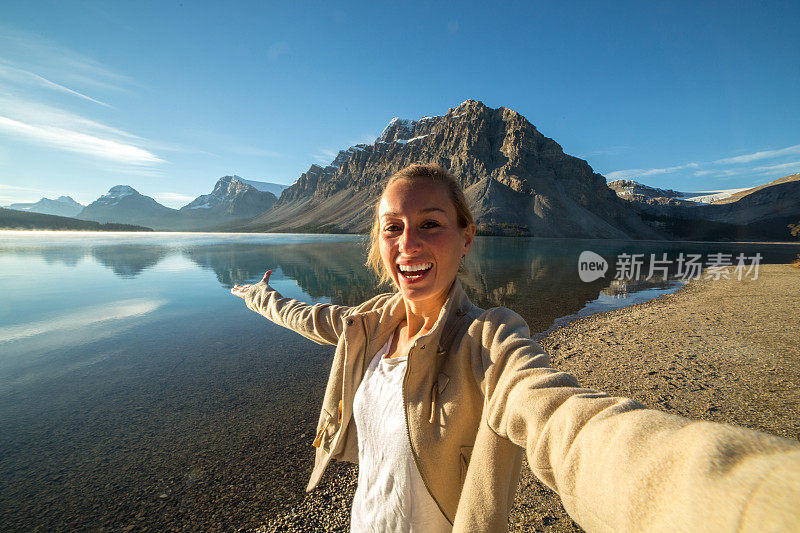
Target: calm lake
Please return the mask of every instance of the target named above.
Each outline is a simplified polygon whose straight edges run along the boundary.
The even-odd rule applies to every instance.
[[[271,267],[271,284],[285,295],[305,301],[355,305],[380,292],[364,265],[363,237],[345,235],[0,232],[0,530],[12,531],[252,528],[262,524],[275,506],[301,497],[312,464],[314,428],[334,347],[315,344],[260,317],[228,292],[233,284],[256,282]],[[478,237],[461,279],[470,299],[480,307],[507,306],[524,316],[534,333],[544,332],[557,321],[648,299],[681,286],[675,280],[646,279],[649,254],[667,254],[670,274],[676,274],[678,254],[730,254],[761,255],[761,263],[789,262],[799,253],[798,246]],[[585,283],[578,277],[578,256],[589,249],[609,263],[605,277]],[[615,266],[624,254],[645,254],[641,279],[615,281]]]

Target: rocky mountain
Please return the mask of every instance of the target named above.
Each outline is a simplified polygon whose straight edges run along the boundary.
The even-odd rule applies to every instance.
[[[75,201],[69,196],[61,196],[55,199],[42,198],[38,201],[34,203],[17,203],[6,206],[10,209],[35,213],[60,216],[69,217],[75,217],[85,206]]]
[[[745,197],[763,190],[787,183],[800,181],[800,173],[789,175],[759,186],[747,189],[740,190],[725,198],[716,199],[713,203],[716,204],[726,204],[738,201]],[[774,192],[781,189],[773,189]]]
[[[148,196],[142,195],[132,187],[125,185],[118,185],[113,187],[105,194],[87,206],[75,218],[105,223],[110,222],[139,225],[159,229],[177,229],[182,227],[179,211],[164,206]]]
[[[249,182],[237,176],[224,176],[218,180],[212,192],[208,194],[200,196],[179,210],[183,218],[189,218],[198,222],[208,224],[242,218],[250,218],[260,214],[269,209],[278,200],[274,193],[260,190],[252,184],[260,182]]]
[[[659,232],[647,224],[607,186],[604,178],[593,171],[586,161],[565,154],[559,144],[542,134],[518,112],[502,107],[493,109],[476,100],[468,100],[444,115],[413,120],[393,119],[373,144],[360,144],[343,151],[326,167],[314,165],[286,190],[272,208],[241,228],[252,231],[366,231],[371,222],[372,206],[378,198],[382,181],[401,168],[418,161],[437,163],[454,174],[461,181],[481,233],[554,237],[621,238],[660,238]]]
[[[786,225],[800,221],[800,173],[781,178],[760,186],[740,191],[727,198],[718,200],[711,204],[704,204],[675,198],[659,197],[648,198],[641,195],[631,195],[625,198],[648,223],[664,232],[671,238],[702,240],[773,240],[783,241],[792,240]]]
[[[109,222],[141,225],[160,230],[211,230],[227,223],[249,219],[268,210],[278,200],[273,193],[260,190],[255,186],[237,176],[226,176],[219,179],[210,194],[202,195],[179,210],[168,208],[150,197],[141,194],[132,187],[125,185],[114,186],[104,195],[83,209],[76,218],[104,223]],[[263,188],[274,188],[275,184],[263,182],[251,182]]]
[[[663,189],[651,187],[632,180],[622,179],[608,182],[607,186],[616,192],[619,197],[626,198],[636,196],[641,196],[647,198],[665,197],[666,198],[679,198],[683,197],[683,193],[669,189]]]
[[[663,189],[651,187],[635,181],[626,179],[622,179],[608,182],[608,187],[615,191],[619,197],[627,200],[644,201],[652,199],[656,199],[662,203],[669,199],[673,199],[684,200],[697,203],[713,203],[722,201],[748,189],[729,189],[710,191],[688,192],[683,192],[670,189]]]

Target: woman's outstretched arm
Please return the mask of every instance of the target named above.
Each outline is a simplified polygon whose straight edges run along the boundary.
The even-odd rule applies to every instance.
[[[482,329],[481,386],[484,393],[486,421],[491,431],[525,449],[529,465],[537,477],[558,493],[571,516],[588,531],[623,530],[627,531],[654,530],[774,531],[796,528],[800,521],[800,443],[740,427],[687,419],[650,409],[630,399],[616,397],[580,387],[573,376],[550,369],[547,354],[531,339],[524,319],[504,308],[487,311]],[[461,516],[462,525],[470,523],[471,517]]]
[[[354,308],[330,304],[317,304],[311,305],[289,298],[285,298],[267,283],[272,272],[268,270],[261,281],[253,285],[236,285],[231,289],[231,293],[244,299],[247,306],[277,324],[290,329],[319,344],[336,344],[343,330],[343,319]]]

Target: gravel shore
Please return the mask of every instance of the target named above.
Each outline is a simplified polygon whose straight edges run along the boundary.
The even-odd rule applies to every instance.
[[[679,291],[639,305],[584,318],[560,328],[540,341],[551,356],[551,366],[574,374],[583,385],[617,395],[631,397],[652,408],[695,419],[736,424],[800,441],[800,420],[797,416],[800,388],[800,269],[787,265],[762,265],[757,280],[695,280]],[[287,506],[273,511],[268,522],[255,531],[340,531],[347,528],[357,469],[352,465],[341,464],[332,466],[318,489]],[[509,523],[510,531],[582,531],[567,515],[556,495],[537,481],[526,465]]]

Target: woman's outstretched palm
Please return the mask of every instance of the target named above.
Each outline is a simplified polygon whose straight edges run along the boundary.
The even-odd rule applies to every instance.
[[[244,299],[248,291],[252,285],[234,285],[231,290],[231,293],[236,296]],[[272,270],[268,270],[264,275],[261,281],[265,283],[268,283]]]

